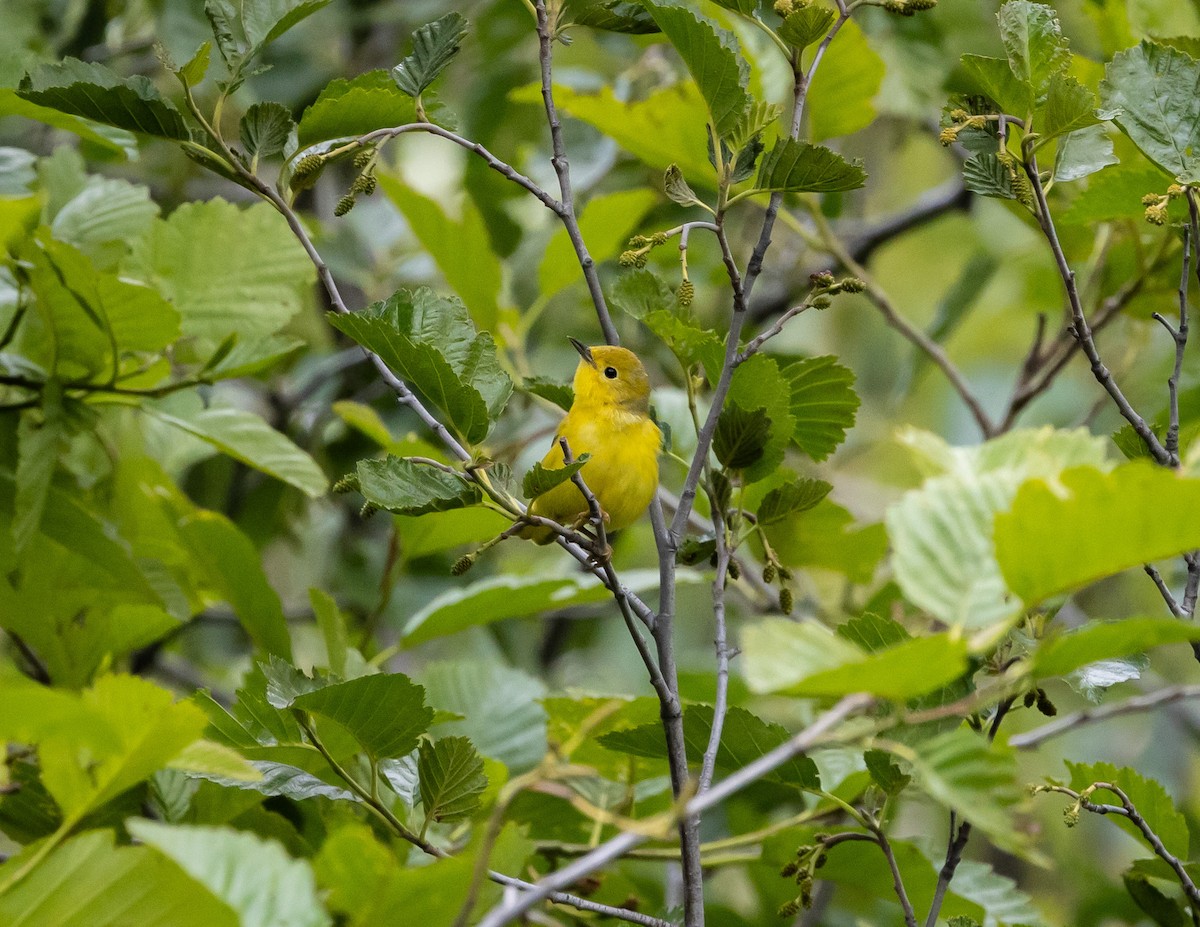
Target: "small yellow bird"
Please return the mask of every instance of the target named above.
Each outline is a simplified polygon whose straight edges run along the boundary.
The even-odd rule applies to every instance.
[[[632,524],[648,507],[658,487],[658,460],[662,439],[661,433],[649,416],[650,383],[644,366],[635,354],[624,348],[606,345],[589,347],[572,337],[571,342],[582,357],[574,378],[574,402],[558,429],[550,449],[541,462],[543,467],[557,469],[565,465],[559,438],[566,438],[572,456],[591,455],[580,472],[606,517],[606,530],[618,530]],[[569,526],[588,516],[588,504],[579,489],[569,480],[533,500],[529,512]],[[545,545],[555,537],[549,528],[528,526],[519,535]]]

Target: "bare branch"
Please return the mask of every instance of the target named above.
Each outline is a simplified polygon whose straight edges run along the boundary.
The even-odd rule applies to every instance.
[[[727,707],[730,655],[727,638],[725,596],[725,591],[731,554],[726,533],[724,517],[719,505],[713,505],[713,517],[717,558],[716,572],[712,584],[712,594],[715,636],[714,642],[717,668],[712,727],[703,757],[697,791],[702,794],[710,787],[714,773],[716,758],[719,749]]]
[[[1027,732],[1008,738],[1009,745],[1018,749],[1028,749],[1083,725],[1104,721],[1117,716],[1151,710],[1160,706],[1192,698],[1200,698],[1200,685],[1182,685],[1162,689],[1153,693],[1136,696],[1126,700],[1086,709],[1067,715]]]
[[[869,820],[869,828],[874,840],[880,848],[886,859],[893,877],[893,887],[904,913],[906,927],[917,927],[916,915],[912,904],[905,888],[900,870],[889,840],[877,821]]]

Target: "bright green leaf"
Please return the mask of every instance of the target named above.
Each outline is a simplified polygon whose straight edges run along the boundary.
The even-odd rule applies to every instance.
[[[1078,792],[1098,782],[1106,782],[1121,789],[1168,851],[1183,859],[1188,858],[1190,835],[1186,818],[1160,783],[1131,768],[1116,766],[1110,763],[1082,764],[1067,760],[1066,764],[1070,772],[1070,787]],[[1114,815],[1110,818],[1144,847],[1145,836],[1126,818]],[[1092,795],[1092,801],[1120,803],[1113,794],[1099,790]]]
[[[379,69],[365,72],[350,79],[336,78],[323,87],[315,101],[304,110],[297,128],[299,145],[302,149],[321,141],[360,136],[381,128],[403,125],[415,121],[416,114],[412,98],[400,91],[387,71]]]
[[[791,384],[791,413],[796,421],[792,439],[799,448],[815,461],[824,461],[845,439],[846,431],[854,424],[860,401],[853,388],[855,377],[852,371],[836,362],[836,358],[829,355],[809,358],[782,366],[783,372]]]
[[[239,137],[246,154],[253,158],[270,157],[283,151],[290,134],[296,128],[290,113],[282,104],[272,102],[258,102],[249,107],[239,123]]]
[[[831,149],[781,137],[762,159],[755,188],[765,191],[796,192],[841,192],[861,188],[866,180],[866,174],[860,165],[847,161]]]
[[[479,808],[480,798],[488,783],[482,759],[466,737],[444,737],[436,740],[424,740],[419,744],[418,767],[421,799],[426,819],[441,822],[452,822],[467,818]]]
[[[414,516],[473,505],[481,501],[480,489],[463,476],[408,459],[390,456],[382,460],[363,460],[358,463],[357,474],[360,491],[366,500],[379,508],[396,514]]]
[[[822,480],[810,479],[799,479],[771,489],[760,504],[757,511],[758,524],[765,526],[781,521],[797,513],[807,511],[817,505],[832,489],[832,485]]]
[[[522,489],[524,497],[531,501],[568,481],[583,468],[590,455],[585,453],[571,463],[558,468],[547,468],[542,466],[541,462],[536,462],[524,476],[522,482]]]
[[[1062,34],[1055,10],[1049,6],[1024,0],[1010,0],[1002,5],[998,14],[1001,38],[1006,50],[1012,72],[1039,97],[1046,93],[1052,78],[1066,69],[1071,61],[1067,41]],[[1015,113],[1022,118],[1026,113]]]
[[[1176,619],[1158,618],[1136,618],[1109,622],[1091,622],[1082,627],[1042,641],[1033,655],[1029,672],[1038,677],[1061,676],[1090,663],[1140,653],[1162,644],[1200,640],[1200,627]]]
[[[833,10],[823,6],[813,4],[796,11],[786,17],[777,32],[784,41],[800,49],[807,47],[825,36],[838,16]]]
[[[324,686],[297,696],[291,701],[291,706],[335,720],[354,736],[372,756],[377,758],[402,757],[417,747],[418,739],[428,728],[433,718],[433,710],[425,705],[425,690],[402,674],[377,674]]]
[[[886,70],[884,61],[868,42],[863,31],[852,18],[844,22],[834,41],[830,43],[809,89],[809,137],[815,142],[850,134],[866,127],[875,119],[877,112],[873,102],[881,87]]]

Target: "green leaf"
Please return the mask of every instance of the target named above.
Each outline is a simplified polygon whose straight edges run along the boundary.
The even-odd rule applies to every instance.
[[[997,516],[995,524],[996,557],[1009,587],[1029,605],[1121,571],[1200,547],[1200,523],[1192,516],[1200,504],[1200,480],[1184,478],[1146,461],[1135,461],[1105,473],[1086,466],[1065,471],[1053,487],[1042,480],[1032,480],[1022,485],[1008,512]]]
[[[836,362],[836,357],[826,355],[803,360],[783,366],[783,372],[791,384],[791,412],[796,424],[791,440],[807,455],[818,462],[827,458],[845,439],[846,431],[853,426],[860,401],[853,388],[855,377],[852,371]]]
[[[382,358],[387,365],[409,383],[416,384],[445,415],[456,431],[471,444],[484,440],[512,391],[512,382],[499,365],[492,336],[488,332],[477,333],[461,300],[439,296],[425,286],[416,291],[400,290],[386,301],[374,304],[360,312],[347,315],[329,314],[330,323]]]
[[[239,123],[239,137],[247,155],[253,158],[269,157],[282,152],[295,125],[290,112],[281,104],[273,102],[259,102],[250,106]]]
[[[378,674],[323,686],[297,695],[290,700],[290,706],[339,722],[374,758],[392,758],[406,755],[416,748],[421,735],[427,731],[433,719],[433,710],[425,705],[425,690],[402,674]]]
[[[137,152],[137,137],[130,132],[94,122],[89,119],[81,118],[48,106],[38,105],[21,98],[15,89],[0,86],[0,115],[26,118],[73,134],[82,140],[97,146],[97,150],[117,159],[136,157]]]
[[[860,188],[865,184],[866,174],[860,165],[849,162],[830,149],[784,137],[779,139],[762,159],[755,188],[764,191],[797,192],[841,192]]]
[[[791,733],[781,725],[764,721],[745,709],[731,705],[726,714],[715,762],[716,768],[727,771],[736,771],[789,740]],[[608,750],[651,759],[667,759],[667,748],[661,722],[656,721],[633,727],[609,732],[598,737],[598,742]],[[700,765],[709,743],[714,716],[713,707],[706,705],[688,705],[684,710],[683,724],[686,752],[690,763]],[[820,781],[816,765],[808,756],[797,756],[764,777],[769,781],[805,789],[819,789]]]
[[[750,483],[774,474],[783,460],[786,448],[793,433],[795,424],[791,410],[789,381],[774,358],[758,353],[738,366],[733,375],[726,402],[747,410],[763,408],[770,425],[770,434],[763,446],[761,458],[745,466],[744,478]]]
[[[1152,884],[1146,876],[1131,869],[1123,873],[1122,878],[1127,892],[1141,910],[1152,918],[1159,927],[1185,927],[1185,915],[1179,902],[1169,897]]]
[[[199,438],[230,457],[299,489],[312,498],[322,496],[328,489],[328,482],[315,461],[288,438],[268,425],[265,421],[255,414],[232,408],[185,409],[174,403],[168,405],[147,403],[142,408],[156,418]]]
[[[1095,116],[1096,98],[1092,91],[1078,82],[1075,78],[1061,74],[1055,74],[1051,78],[1047,97],[1038,127],[1042,139],[1049,139],[1095,125],[1101,121]]]
[[[331,0],[260,0],[256,3],[244,5],[233,0],[206,0],[204,9],[212,27],[219,51],[234,78],[232,83],[235,88],[245,79],[242,68],[268,45],[306,18],[326,6]]]
[[[1039,97],[1046,93],[1052,78],[1066,70],[1071,58],[1067,41],[1062,34],[1056,12],[1052,7],[1026,0],[1010,0],[1001,6],[998,16],[1001,36],[1013,74],[1032,89],[1034,96]],[[1023,117],[1026,113],[1014,113]]]
[[[393,78],[402,91],[414,98],[419,97],[449,63],[458,51],[467,30],[467,23],[458,12],[450,12],[434,22],[425,25],[416,30],[412,36],[413,52],[392,69]]]
[[[630,189],[593,197],[588,201],[579,218],[580,232],[594,261],[599,262],[614,257],[637,228],[645,214],[661,200],[653,191],[646,189]],[[538,272],[539,293],[542,299],[552,295],[573,283],[582,282],[583,276],[575,250],[566,229],[560,227],[547,244]]]
[[[350,79],[336,78],[323,88],[313,103],[304,110],[297,128],[298,142],[302,149],[321,141],[360,136],[381,128],[403,125],[415,121],[416,113],[412,98],[400,91],[387,70],[377,69],[362,73]]]
[[[965,641],[943,634],[904,641],[873,654],[866,654],[844,638],[816,624],[769,619],[746,629],[742,640],[748,686],[755,692],[785,691],[791,694],[809,696],[836,696],[856,692],[870,692],[886,698],[903,700],[932,691],[958,678],[966,669],[967,646]]]
[[[362,460],[356,465],[360,492],[373,505],[395,514],[413,516],[454,509],[477,504],[482,498],[478,486],[456,473],[451,473],[429,465],[390,455],[383,460]]]
[[[795,514],[809,510],[818,504],[832,490],[832,485],[822,480],[810,479],[797,479],[783,484],[770,490],[759,505],[757,512],[758,523],[765,526],[779,522]]]
[[[809,91],[809,137],[816,142],[857,132],[873,122],[877,114],[873,100],[880,91],[886,70],[884,61],[868,42],[863,31],[852,18],[844,22],[835,39],[828,47],[819,69],[814,76]]]
[[[574,399],[574,392],[572,386],[542,376],[535,376],[524,379],[520,387],[521,390],[549,401],[564,411],[569,411]]]
[[[619,276],[607,294],[612,305],[635,319],[647,321],[652,314],[666,310],[674,304],[674,297],[670,288],[653,271],[646,269],[632,269]]]
[[[1115,55],[1105,68],[1106,79],[1100,83],[1101,118],[1110,119],[1133,141],[1146,157],[1173,177],[1187,183],[1196,178],[1197,154],[1200,147],[1200,64],[1185,53],[1172,48],[1144,41],[1140,45]]]
[[[571,463],[558,468],[544,468],[540,462],[535,462],[529,471],[523,477],[522,485],[525,498],[531,501],[560,485],[571,480],[574,474],[579,472],[590,457],[586,452],[577,459]]]
[[[427,690],[430,704],[463,716],[463,720],[446,723],[440,727],[448,735],[460,734],[469,738],[482,755],[504,762],[514,775],[527,770],[541,761],[546,751],[546,713],[538,701],[545,695],[544,685],[538,680],[518,670],[499,665],[459,658],[451,662],[434,663],[423,669],[422,680]]]
[[[187,86],[193,87],[201,83],[206,75],[211,61],[212,41],[204,41],[189,61],[182,66],[176,73]]]
[[[777,31],[782,40],[802,50],[825,36],[837,17],[833,10],[820,5],[810,5],[787,16]]]
[[[151,200],[149,189],[120,180],[101,177],[91,177],[80,191],[70,198],[55,215],[50,227],[54,238],[74,246],[90,258],[99,270],[111,272],[133,242],[148,233],[159,213],[159,206]],[[154,327],[154,313],[146,312],[141,321]],[[177,314],[163,302],[169,316],[177,319]],[[171,339],[178,333],[178,322],[171,329]]]
[[[604,86],[594,93],[584,93],[559,85],[554,86],[555,101],[560,110],[590,125],[613,140],[652,169],[661,172],[674,162],[693,184],[715,186],[715,175],[707,156],[704,133],[696,130],[708,120],[705,102],[693,83],[683,83],[655,91],[640,101],[619,100],[610,86]],[[529,85],[511,94],[515,101],[542,106],[540,85]]]
[[[887,551],[888,541],[883,525],[878,523],[859,526],[849,511],[833,502],[827,497],[812,509],[767,527],[768,538],[785,564],[794,567],[808,566],[843,573],[850,582],[862,584],[870,583],[878,565]]]
[[[597,579],[590,575],[564,576],[520,576],[506,575],[483,579],[463,587],[447,590],[414,613],[404,626],[401,636],[406,647],[462,631],[467,628],[502,620],[532,616],[548,611],[608,601],[611,595]],[[622,581],[631,591],[641,591],[656,588],[657,571],[635,570],[622,572]],[[685,583],[698,581],[699,577],[689,571],[681,571],[679,578]]]
[[[1109,622],[1091,622],[1083,627],[1046,639],[1039,643],[1029,666],[1031,674],[1038,677],[1061,676],[1088,664],[1107,659],[1140,653],[1162,644],[1200,640],[1200,627],[1174,619],[1156,618],[1136,618]]]
[[[349,647],[348,638],[348,622],[346,614],[340,610],[332,596],[320,589],[314,587],[309,589],[309,598],[326,647],[327,664],[331,672],[340,675],[344,674]]]
[[[171,301],[180,314],[183,335],[197,337],[206,345],[214,347],[235,331],[248,343],[279,331],[307,302],[316,271],[282,217],[265,203],[243,209],[217,198],[206,202],[186,203],[174,210],[166,221],[156,222],[146,239],[136,242],[122,270],[150,284]]]
[[[673,164],[668,167],[664,177],[664,189],[668,198],[679,205],[687,207],[698,204],[699,200],[695,193],[689,185],[677,165]]]
[[[873,781],[889,796],[894,796],[903,790],[911,781],[911,777],[903,773],[900,768],[885,751],[874,749],[865,751],[863,757],[864,761]]]
[[[564,0],[564,11],[568,14],[570,22],[587,27],[622,33],[639,34],[652,34],[660,31],[648,12],[638,3],[621,0]]]
[[[23,78],[17,90],[18,95],[29,102],[133,132],[179,141],[191,140],[189,129],[175,106],[161,95],[148,78],[139,75],[124,79],[104,65],[67,58],[59,62],[42,64]]]
[[[167,825],[143,819],[131,819],[125,824],[132,836],[172,860],[190,876],[236,912],[243,927],[328,927],[332,922],[319,901],[312,871],[307,861],[291,859],[279,843],[227,827]]]
[[[1089,176],[1110,165],[1118,163],[1112,140],[1103,126],[1093,126],[1071,132],[1060,138],[1055,160],[1054,177],[1057,181],[1068,182]]]
[[[1029,113],[1033,105],[1033,95],[1030,87],[1015,75],[1007,60],[969,54],[961,57],[961,69],[965,79],[966,89],[972,92],[981,93],[991,99],[1002,112],[1014,115]]]
[[[113,830],[90,830],[62,844],[0,898],[0,921],[9,927],[130,927],[240,927],[241,922],[235,912],[194,880],[178,866],[148,847],[117,846]],[[0,866],[0,881],[25,862],[30,849]]]
[[[63,407],[61,384],[55,380],[49,380],[42,391],[40,409],[27,411],[21,414],[17,430],[17,444],[16,489],[11,533],[14,552],[21,553],[40,527],[52,479],[58,467],[59,456],[64,449],[69,430]]]
[[[964,185],[969,191],[988,197],[1010,199],[1017,199],[1013,186],[1013,180],[1008,167],[1000,161],[997,155],[989,153],[975,155],[965,161],[962,168]]]
[[[480,797],[488,785],[483,761],[470,741],[464,737],[445,737],[435,740],[423,740],[419,745],[418,762],[421,800],[426,819],[439,822],[452,822],[470,817],[480,807]]]
[[[1169,852],[1183,859],[1188,859],[1190,834],[1186,818],[1160,783],[1127,766],[1119,768],[1109,763],[1083,764],[1065,761],[1070,773],[1070,787],[1078,792],[1098,782],[1105,782],[1116,786],[1122,790]],[[1115,815],[1110,818],[1143,846],[1146,838],[1127,818]],[[1098,803],[1106,802],[1111,794],[1097,789],[1091,800]],[[1115,796],[1111,796],[1114,803],[1119,804]]]
[[[1015,830],[1014,807],[1021,797],[1015,780],[1016,768],[1013,752],[964,727],[960,727],[917,745],[914,749],[891,744],[885,748],[910,762],[914,783],[929,796],[958,813],[962,819],[988,834],[995,843],[1011,852],[1021,848],[1022,839]]]
[[[752,16],[757,12],[759,5],[759,0],[713,0],[717,5],[721,7],[738,13],[748,17]]]
[[[713,438],[713,451],[723,466],[729,469],[744,469],[752,466],[763,458],[767,446],[771,439],[771,422],[764,407],[747,410],[735,402],[728,402],[720,413]]]
[[[251,764],[260,774],[260,778],[252,781],[238,780],[210,774],[201,774],[201,778],[226,787],[253,791],[269,797],[281,796],[297,801],[301,801],[313,798],[326,798],[338,801],[360,802],[360,798],[348,790],[328,783],[309,772],[292,765],[269,761],[255,761]]]
[[[469,198],[464,198],[461,207],[461,218],[456,220],[445,213],[437,201],[414,190],[397,177],[381,171],[377,176],[381,188],[402,213],[423,247],[433,258],[449,285],[462,299],[480,329],[495,329],[499,313],[499,299],[502,286],[502,268],[498,257],[493,252],[485,223],[479,211]]]
[[[854,643],[867,653],[874,653],[911,639],[912,635],[896,620],[882,617],[869,612],[853,618],[836,628],[836,634]]]
[[[706,103],[710,123],[720,137],[734,129],[751,100],[746,89],[747,75],[736,39],[709,20],[683,6],[676,6],[651,0],[643,0],[643,4],[684,62]]]

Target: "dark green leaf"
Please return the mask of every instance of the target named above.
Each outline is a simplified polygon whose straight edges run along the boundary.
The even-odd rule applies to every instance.
[[[1036,676],[1052,676],[1063,675],[1090,663],[1144,652],[1162,644],[1200,640],[1200,628],[1190,623],[1168,618],[1135,618],[1109,622],[1091,622],[1085,626],[1042,641],[1033,655],[1029,671]]]
[[[547,400],[565,411],[569,411],[574,399],[574,391],[570,385],[539,376],[525,378],[520,389]]]
[[[478,503],[482,497],[479,488],[463,476],[408,459],[389,455],[385,460],[368,459],[358,462],[357,469],[360,492],[370,503],[393,514],[413,516],[465,507]]]
[[[888,796],[894,796],[904,789],[911,781],[911,777],[903,773],[887,752],[881,750],[874,749],[865,751],[863,758],[872,779]]]
[[[298,127],[298,142],[302,149],[321,141],[360,136],[381,128],[406,124],[415,120],[415,108],[412,98],[400,91],[387,71],[379,69],[362,73],[351,79],[337,78],[325,86],[312,104],[303,111]]]
[[[671,290],[653,271],[645,269],[635,269],[623,273],[612,287],[608,295],[612,304],[635,319],[645,320],[649,314],[657,310],[664,310],[673,305],[675,301]]]
[[[252,105],[243,116],[239,125],[240,140],[247,154],[253,158],[270,157],[283,151],[289,137],[295,126],[290,113],[283,105],[273,102],[260,102]]]
[[[750,102],[746,89],[747,71],[734,36],[685,6],[676,6],[649,0],[644,0],[644,5],[685,63],[706,103],[710,122],[719,137],[734,129]]]
[[[23,78],[17,92],[20,97],[33,103],[138,133],[174,140],[190,140],[190,132],[180,113],[172,103],[163,97],[149,80],[141,75],[123,78],[103,65],[68,58],[59,62],[43,64]]]
[[[1150,917],[1160,927],[1184,927],[1185,915],[1179,902],[1169,897],[1152,884],[1146,876],[1131,869],[1126,871],[1122,876],[1125,887],[1130,896],[1141,910]]]
[[[836,18],[836,14],[833,10],[823,6],[813,4],[795,12],[786,17],[777,31],[780,37],[786,42],[800,49],[806,48],[826,35]]]
[[[853,426],[860,401],[853,388],[855,377],[852,371],[837,363],[836,357],[828,355],[804,359],[784,366],[782,370],[791,383],[791,413],[795,421],[795,428],[792,439],[801,450],[817,462],[826,459],[845,438],[846,431]]]
[[[782,520],[794,514],[810,509],[820,502],[832,489],[832,485],[822,480],[810,479],[799,479],[771,489],[763,499],[757,511],[758,524],[768,525]]]
[[[1149,159],[1169,174],[1184,182],[1195,181],[1200,144],[1200,64],[1185,53],[1172,48],[1144,41],[1140,45],[1117,54],[1106,67],[1106,76],[1100,87],[1102,106],[1101,118],[1112,119]]]
[[[1028,113],[1033,106],[1033,95],[1030,87],[1015,76],[1008,62],[1004,59],[968,54],[961,57],[961,67],[965,80],[965,89],[975,93],[981,93],[993,102],[999,111],[1013,115]]]
[[[696,324],[689,313],[664,309],[650,312],[642,320],[646,326],[668,346],[684,369],[699,365],[711,384],[717,383],[723,362],[725,349],[721,340],[715,333]]]
[[[1061,74],[1054,74],[1050,81],[1048,95],[1041,114],[1041,121],[1038,126],[1039,132],[1043,139],[1051,138],[1095,125],[1100,121],[1095,114],[1096,100],[1092,91],[1078,82],[1075,78]]]
[[[963,163],[963,172],[964,184],[969,191],[982,195],[997,198],[1016,199],[1011,175],[1007,166],[1002,163],[996,154],[977,154]]]
[[[422,806],[427,819],[439,822],[451,822],[467,818],[479,808],[481,795],[488,785],[482,758],[466,737],[445,737],[433,741],[424,739],[419,745],[418,768]]]
[[[571,463],[559,468],[544,468],[540,462],[536,462],[530,470],[523,477],[522,485],[525,498],[531,501],[571,479],[575,473],[579,472],[590,457],[586,452]]]
[[[580,25],[608,31],[633,34],[650,34],[660,32],[659,28],[645,8],[638,3],[621,0],[566,0],[564,8],[571,22]]]
[[[1066,70],[1070,62],[1067,39],[1062,35],[1056,12],[1052,7],[1026,0],[1010,0],[1002,5],[998,14],[1001,38],[1007,52],[1010,67],[1019,80],[1031,87],[1035,96],[1039,97],[1046,93],[1052,77]],[[1022,117],[1026,113],[1015,113]]]
[[[425,25],[416,30],[412,36],[413,52],[392,69],[393,78],[402,91],[414,98],[419,97],[449,63],[457,52],[466,33],[466,22],[458,12],[450,12],[434,22]]]
[[[402,674],[377,674],[328,685],[294,696],[290,706],[339,722],[375,759],[402,757],[417,748],[419,737],[428,730],[433,718],[433,709],[425,705],[425,690]]]
[[[1184,859],[1188,857],[1190,836],[1186,817],[1177,807],[1165,788],[1157,781],[1129,767],[1118,767],[1110,763],[1083,764],[1065,761],[1071,775],[1070,786],[1074,791],[1081,791],[1098,782],[1105,782],[1116,786],[1122,790],[1153,832],[1157,835],[1168,852]],[[1144,846],[1145,839],[1140,830],[1125,817],[1113,815],[1109,818]],[[1098,790],[1092,794],[1092,801],[1120,803],[1112,793]]]
[[[13,548],[18,552],[22,551],[40,527],[52,479],[58,467],[58,460],[69,434],[60,382],[50,379],[42,389],[40,409],[22,412],[17,430],[17,452],[15,510],[11,527]]]
[[[752,466],[762,458],[771,436],[771,422],[764,407],[748,411],[735,403],[728,403],[722,410],[718,419],[713,439],[713,450],[722,465],[730,469],[742,469]]]
[[[776,359],[764,354],[756,354],[738,366],[733,375],[728,394],[727,402],[745,409],[763,409],[770,423],[770,435],[764,445],[761,459],[745,467],[744,478],[750,483],[774,474],[783,460],[786,449],[795,426],[790,403],[791,390],[788,378],[781,372]]]
[[[731,10],[745,16],[752,16],[757,12],[759,4],[759,0],[713,0],[719,6]]]
[[[309,598],[326,647],[327,664],[331,672],[340,675],[344,674],[349,647],[347,615],[340,610],[332,596],[317,588],[309,588]]]
[[[865,183],[867,175],[859,164],[848,162],[831,149],[782,137],[762,159],[756,184],[757,189],[765,191],[796,192],[840,192],[861,188]]]
[[[753,175],[759,157],[764,150],[764,146],[759,135],[755,135],[738,151],[731,174],[731,182],[736,184],[748,179]]]
[[[493,337],[487,332],[477,333],[464,304],[456,298],[442,297],[423,287],[415,291],[401,290],[385,301],[348,315],[328,314],[330,323],[382,358],[387,365],[408,382],[418,385],[430,400],[443,411],[451,424],[470,444],[484,440],[512,391],[512,382],[498,363]]]

